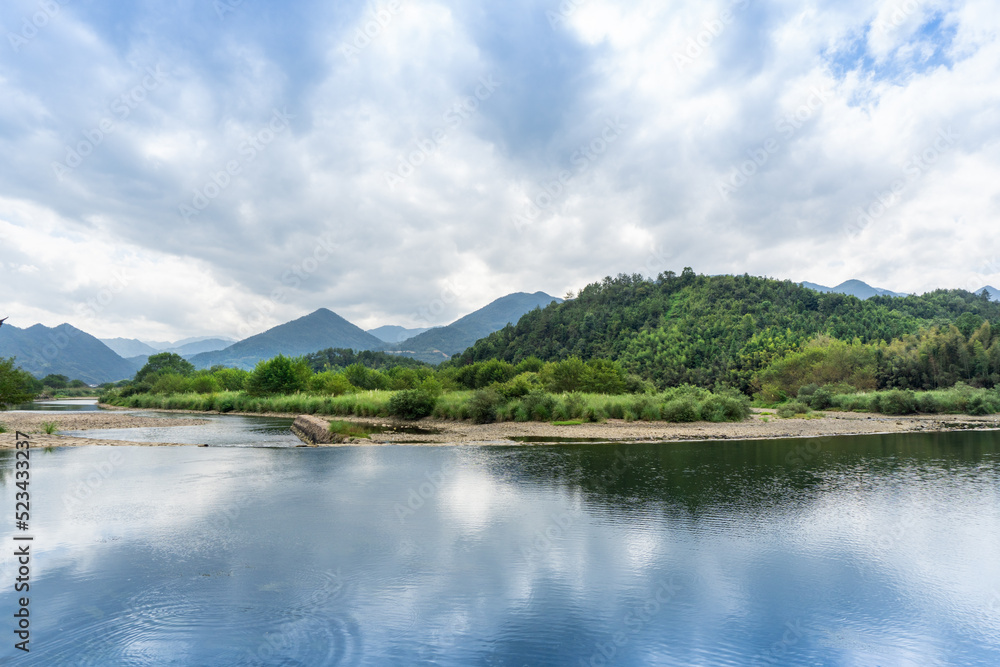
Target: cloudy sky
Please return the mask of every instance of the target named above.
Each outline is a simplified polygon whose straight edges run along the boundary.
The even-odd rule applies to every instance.
[[[442,0],[345,1],[153,0],[4,0],[0,13],[0,307],[16,326],[68,322],[96,335],[170,339],[215,333],[243,337],[326,306],[362,326],[444,324],[509,292],[542,290],[557,296],[609,274],[678,271],[755,274],[832,284],[854,277],[898,292],[1000,284],[996,224],[1000,202],[1000,10],[992,0],[614,2],[600,0],[513,0],[483,3]]]

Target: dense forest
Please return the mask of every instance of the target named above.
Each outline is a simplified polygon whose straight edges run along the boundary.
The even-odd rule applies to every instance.
[[[963,290],[940,290],[916,297],[876,297],[863,301],[848,295],[815,292],[791,282],[748,276],[703,276],[686,267],[680,275],[668,271],[651,280],[639,275],[623,275],[586,286],[572,301],[529,312],[516,324],[489,335],[447,364],[457,366],[496,358],[516,363],[531,356],[546,360],[605,358],[619,362],[625,370],[664,388],[684,384],[733,387],[746,394],[776,399],[795,394],[804,383],[843,383],[858,389],[933,389],[951,386],[960,381],[979,387],[993,387],[1000,381],[1000,304]]]

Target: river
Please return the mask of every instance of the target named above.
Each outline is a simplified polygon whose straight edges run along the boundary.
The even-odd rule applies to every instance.
[[[988,431],[796,440],[618,445],[291,448],[287,447],[76,447],[31,452],[31,653],[13,649],[13,558],[4,562],[0,655],[24,665],[734,665],[1000,665],[1000,435]],[[12,551],[15,453],[0,450],[4,553]],[[214,425],[232,424],[246,445],[256,444],[238,419],[222,417]]]

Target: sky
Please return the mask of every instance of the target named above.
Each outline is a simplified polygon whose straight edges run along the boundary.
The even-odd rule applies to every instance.
[[[689,266],[701,274],[742,273],[832,285],[854,278],[901,293],[1000,284],[996,223],[1000,206],[1000,6],[991,0],[614,2],[594,0],[268,2],[264,0],[136,0],[4,0],[0,16],[0,308],[14,326],[71,324],[97,336],[166,340],[217,334],[240,339],[325,306],[363,327],[443,325],[510,292],[540,290],[559,297],[609,274],[656,274]]]

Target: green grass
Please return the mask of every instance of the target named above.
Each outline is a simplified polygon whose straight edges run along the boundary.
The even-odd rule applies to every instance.
[[[7,428],[5,424],[1,423],[0,424],[0,434],[5,433],[7,432]]]
[[[57,422],[51,421],[46,421],[41,424],[42,428],[45,433],[50,435],[54,433],[58,428]]]
[[[858,412],[870,412],[891,415],[922,414],[967,414],[977,416],[1000,413],[1000,388],[987,389],[975,388],[959,383],[952,388],[922,392],[915,392],[907,390],[895,390],[865,393],[843,394],[833,396],[831,409]]]
[[[582,425],[584,422],[581,420],[567,420],[565,421],[555,421],[551,422],[552,425],[561,426],[569,426]]]
[[[701,420],[716,422],[745,420],[750,414],[748,399],[732,393],[713,394],[707,390],[690,387],[679,387],[656,394],[620,395],[589,394],[576,392],[559,394],[535,391],[521,397],[506,399],[496,391],[447,391],[436,399],[431,418],[458,421],[470,420],[571,422],[575,424],[608,420],[688,422]],[[372,390],[337,396],[306,393],[253,398],[244,392],[161,394],[136,394],[126,397],[110,394],[105,399],[111,404],[129,408],[258,413],[267,412],[384,418],[391,417],[390,402],[396,391]]]
[[[334,420],[330,422],[329,429],[331,434],[354,438],[369,438],[371,434],[383,430],[378,428],[370,428],[363,424],[340,420]]]

